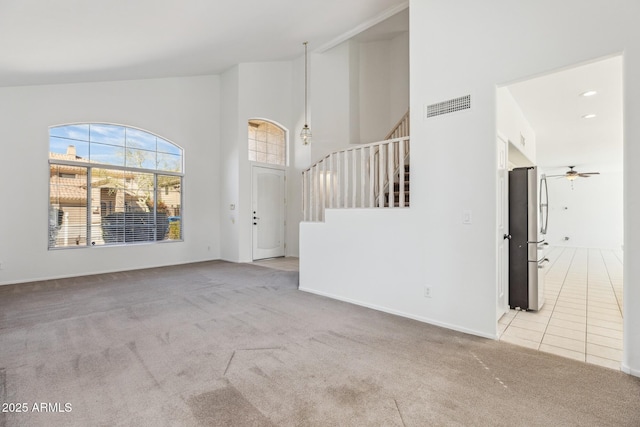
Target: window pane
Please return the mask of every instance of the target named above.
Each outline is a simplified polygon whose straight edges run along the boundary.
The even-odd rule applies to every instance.
[[[90,158],[92,162],[111,165],[124,166],[124,148],[110,145],[106,145],[97,143],[92,143],[90,149]]]
[[[256,145],[256,151],[260,153],[266,153],[266,143],[262,141],[258,141]]]
[[[71,125],[59,126],[50,128],[49,133],[50,136],[54,136],[62,138],[77,140],[82,141],[89,141],[89,124],[79,124],[77,125]]]
[[[147,169],[156,169],[156,153],[151,151],[128,148],[126,150],[126,160],[125,164],[127,167],[131,167]]]
[[[158,215],[158,222],[154,213],[154,197],[155,193],[154,184],[154,174],[144,173],[135,173],[125,181],[125,203],[126,209],[125,216],[125,229],[124,234],[125,242],[130,243],[137,243],[162,240],[167,232],[167,221],[166,216]]]
[[[181,195],[181,189],[182,177],[166,176],[158,175],[158,196],[157,211],[158,229],[162,230],[163,221],[167,220],[167,232],[161,238],[158,232],[158,240],[162,240],[166,239],[173,240],[182,240]]]
[[[156,139],[155,135],[150,134],[146,132],[139,130],[130,128],[126,128],[126,144],[128,148],[134,148],[147,150],[152,151],[156,151]]]
[[[160,138],[157,138],[157,151],[167,153],[178,155],[182,155],[182,150],[177,146],[171,143]]]
[[[90,137],[91,142],[95,142],[112,145],[123,146],[125,145],[125,128],[121,126],[104,124],[90,124]]]
[[[157,153],[157,165],[155,168],[162,171],[182,172],[182,157],[177,155],[170,154],[164,153]]]
[[[116,213],[120,213],[124,212],[125,199],[125,183],[127,172],[112,169],[92,168],[91,191],[91,223],[92,229],[91,236],[92,245],[100,245],[114,243],[123,243],[124,239],[122,227],[118,227],[118,223],[121,219]]]
[[[119,243],[124,243],[124,232],[123,228],[124,224],[119,223],[124,220],[121,215],[124,211],[125,201],[125,182],[127,173],[119,170],[93,168],[92,173],[92,241],[97,245]],[[96,214],[99,215],[100,231],[94,231],[94,225],[97,221]]]
[[[96,238],[91,239],[96,245],[143,242],[155,240],[155,232],[153,212],[154,174],[136,173],[125,171],[102,169],[92,171],[92,215],[101,225],[101,231],[102,241]]]
[[[86,168],[60,165],[50,165],[49,235],[49,248],[77,246],[86,244],[87,225],[87,172]]]
[[[89,142],[76,141],[52,136],[50,138],[50,151],[49,158],[68,161],[88,161],[89,157]]]

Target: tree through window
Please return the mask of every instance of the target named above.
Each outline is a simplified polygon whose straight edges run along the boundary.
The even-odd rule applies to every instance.
[[[49,159],[49,248],[80,247],[178,240],[182,240],[182,203],[183,149],[165,139],[145,131],[120,125],[93,123],[51,127],[49,133],[50,150]]]

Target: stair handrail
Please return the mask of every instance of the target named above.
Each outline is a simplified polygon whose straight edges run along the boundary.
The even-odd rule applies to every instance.
[[[405,136],[388,140],[351,147],[328,154],[320,159],[303,172],[303,213],[305,221],[323,221],[325,208],[368,208],[405,207],[405,162],[408,158],[410,138]],[[390,182],[398,182],[400,188],[396,207],[395,194],[390,191],[386,193],[378,191]]]
[[[385,140],[398,138],[408,136],[410,135],[410,110],[408,109],[407,111],[400,119],[388,134],[386,135]]]

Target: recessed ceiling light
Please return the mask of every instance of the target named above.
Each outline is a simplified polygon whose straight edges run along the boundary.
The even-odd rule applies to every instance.
[[[587,97],[593,96],[597,94],[597,91],[593,90],[589,90],[589,91],[584,92],[580,94],[580,96]]]
[[[595,118],[596,116],[596,114],[587,114],[582,116],[583,119],[588,119]]]

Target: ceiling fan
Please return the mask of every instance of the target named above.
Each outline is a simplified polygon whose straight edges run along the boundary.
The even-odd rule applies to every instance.
[[[584,173],[574,170],[575,166],[569,166],[568,165],[569,169],[565,174],[559,175],[548,175],[548,177],[564,177],[571,181],[575,180],[579,177],[587,178],[593,175],[597,175],[601,173],[597,172],[588,172]]]

